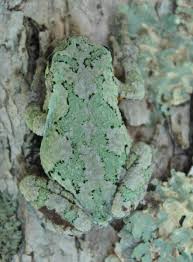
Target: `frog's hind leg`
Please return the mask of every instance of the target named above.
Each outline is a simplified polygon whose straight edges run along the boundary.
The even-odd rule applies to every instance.
[[[126,164],[126,174],[120,186],[119,186],[113,202],[112,210],[113,216],[118,218],[122,218],[128,215],[131,211],[131,210],[136,208],[140,201],[144,198],[149,180],[152,174],[152,170],[151,166],[152,160],[152,151],[150,146],[142,142],[139,142],[134,145],[131,150],[128,160]]]
[[[31,203],[33,207],[39,210],[47,216],[53,223],[58,225],[67,231],[72,233],[89,231],[91,228],[91,221],[87,214],[84,213],[81,208],[77,206],[74,202],[73,196],[57,183],[54,181],[46,179],[46,178],[33,175],[28,175],[23,178],[20,183],[19,186],[21,192],[27,200]]]
[[[44,131],[45,127],[47,113],[42,112],[40,106],[36,105],[37,104],[31,103],[27,108],[25,112],[25,120],[28,127],[31,130],[36,134],[40,136],[43,136]]]

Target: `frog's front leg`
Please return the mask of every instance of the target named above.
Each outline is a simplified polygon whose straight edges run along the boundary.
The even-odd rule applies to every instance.
[[[47,113],[44,111],[47,111],[47,104],[45,107],[45,102],[42,109],[41,108],[39,100],[39,97],[37,99],[36,93],[41,97],[42,94],[40,94],[45,87],[44,86],[45,79],[44,78],[44,73],[46,65],[46,61],[44,58],[40,58],[37,60],[35,73],[33,79],[31,86],[32,94],[30,95],[34,96],[32,102],[26,107],[24,118],[25,116],[25,121],[29,129],[33,131],[34,133],[38,135],[43,136],[45,126],[46,118]],[[46,99],[49,95],[48,91],[48,87],[46,93]]]
[[[73,228],[74,226],[77,232],[85,232],[91,230],[91,223],[90,219],[87,214],[86,214],[74,203],[73,196],[57,183],[51,180],[45,179],[45,178],[32,175],[24,177],[20,183],[19,187],[21,192],[28,201],[37,209],[41,211],[45,210],[46,214],[50,214],[52,216],[47,218],[56,218],[56,221],[54,221],[57,225],[57,220],[60,226],[71,228],[73,233]]]
[[[115,22],[115,30],[118,32],[114,32],[116,36],[111,36],[110,39],[113,51],[113,63],[115,68],[117,69],[119,64],[122,68],[123,81],[119,83],[119,96],[124,98],[131,99],[139,100],[143,99],[145,95],[145,91],[143,77],[137,62],[138,52],[138,48],[133,43],[130,39],[128,32],[129,25],[128,24],[128,18],[126,14],[118,12]]]
[[[28,127],[31,130],[36,134],[40,136],[43,136],[46,120],[47,113],[42,112],[39,106],[34,103],[31,103],[27,108],[25,114],[25,120]]]
[[[137,142],[132,148],[127,162],[126,163],[126,174],[118,189],[113,202],[112,210],[113,216],[117,218],[121,218],[127,216],[130,212],[132,208],[136,208],[140,201],[144,198],[149,180],[152,174],[152,170],[151,166],[152,160],[152,151],[150,146],[142,142]]]

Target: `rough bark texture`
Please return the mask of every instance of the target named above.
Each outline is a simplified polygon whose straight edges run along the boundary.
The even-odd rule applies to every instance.
[[[80,237],[67,236],[60,228],[55,227],[43,217],[41,213],[36,211],[23,199],[18,190],[18,182],[25,173],[27,169],[32,167],[32,171],[41,173],[39,162],[38,150],[41,139],[32,134],[25,125],[24,116],[25,109],[33,95],[30,88],[36,68],[38,58],[42,56],[52,42],[59,39],[63,39],[71,30],[87,36],[91,39],[104,45],[108,45],[108,37],[110,30],[111,19],[117,4],[128,2],[124,0],[42,0],[0,0],[0,192],[6,191],[18,199],[18,215],[22,223],[23,238],[20,250],[13,260],[26,262],[31,261],[57,261],[74,262],[78,261],[91,262],[102,262],[109,254],[113,253],[113,246],[118,239],[117,232],[122,225],[110,226],[104,229],[94,229],[87,234]],[[180,171],[190,166],[190,152],[181,150],[174,146],[174,140],[167,125],[157,124],[154,128],[138,126],[148,122],[149,116],[147,104],[143,101],[141,105],[129,103],[120,105],[122,111],[127,110],[127,120],[130,124],[129,131],[135,139],[143,135],[143,140],[152,142],[159,150],[158,154],[155,160],[156,176],[165,176],[169,167],[177,167]],[[189,127],[190,104],[186,104],[173,113],[173,123],[178,114],[184,114],[183,125]],[[186,140],[188,133],[187,128],[183,134]],[[132,118],[134,110],[138,117]],[[177,130],[182,127],[173,125]],[[71,22],[73,26],[69,29]]]
[[[27,1],[23,0],[0,0],[0,62],[1,66],[0,75],[0,191],[6,190],[15,197],[19,197],[19,216],[22,221],[23,237],[23,242],[20,251],[14,258],[15,261],[94,261],[102,261],[112,250],[112,246],[117,238],[115,230],[110,226],[106,229],[100,231],[95,229],[87,235],[80,239],[73,237],[65,236],[63,232],[58,232],[54,229],[45,228],[41,218],[41,214],[37,214],[35,210],[30,207],[21,196],[18,191],[18,179],[23,176],[26,167],[38,162],[38,152],[39,138],[30,133],[25,124],[23,114],[24,116],[25,109],[31,98],[31,92],[30,87],[36,68],[37,60],[53,40],[62,39],[69,34],[67,21],[70,15],[74,23],[79,25],[78,31],[96,41],[103,44],[107,44],[109,19],[115,7],[120,1],[84,1],[42,0],[31,0]]]

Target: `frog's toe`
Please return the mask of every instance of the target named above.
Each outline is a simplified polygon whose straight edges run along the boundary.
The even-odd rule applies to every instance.
[[[28,127],[31,130],[36,134],[40,136],[43,136],[45,126],[46,118],[46,113],[41,112],[40,107],[34,104],[30,104],[27,108],[25,112],[25,120]]]

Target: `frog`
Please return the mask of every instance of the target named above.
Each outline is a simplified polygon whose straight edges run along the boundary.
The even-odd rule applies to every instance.
[[[114,76],[111,53],[107,48],[97,43],[91,42],[87,36],[71,36],[54,50],[45,70],[46,96],[42,108],[33,102],[26,108],[25,117],[27,126],[36,134],[42,137],[40,149],[40,159],[45,175],[39,176],[33,174],[27,175],[20,181],[20,191],[31,204],[40,211],[46,210],[55,214],[62,225],[64,225],[61,221],[65,222],[65,227],[74,229],[80,232],[87,232],[94,226],[105,227],[115,219],[121,219],[129,215],[132,210],[136,208],[139,203],[144,197],[148,183],[152,173],[152,148],[143,142],[134,142],[128,132],[118,106],[119,96],[122,85],[119,85],[119,80]]]

